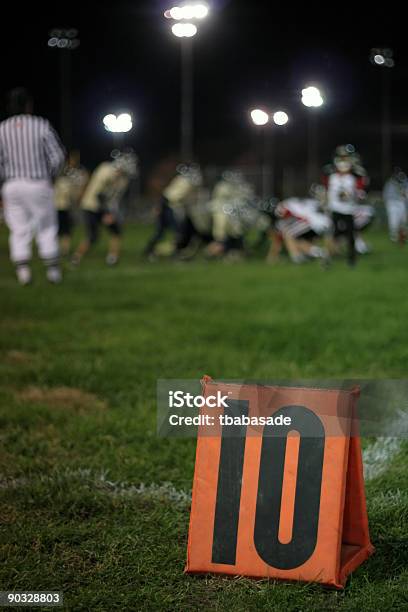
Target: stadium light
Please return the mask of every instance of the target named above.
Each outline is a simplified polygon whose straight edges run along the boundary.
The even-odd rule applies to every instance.
[[[307,189],[317,179],[318,173],[318,118],[315,112],[309,111],[308,116],[307,145]],[[319,108],[324,104],[324,99],[319,88],[315,86],[309,85],[301,90],[301,101],[304,106],[310,109]]]
[[[78,30],[74,28],[61,29],[53,28],[49,33],[48,46],[60,49],[64,49],[73,50],[80,46],[80,41],[78,37]]]
[[[370,60],[373,65],[381,69],[381,78],[382,82],[381,93],[381,105],[382,109],[381,126],[381,136],[382,178],[384,182],[391,172],[392,162],[392,128],[391,105],[391,79],[392,71],[384,68],[392,68],[396,65],[393,56],[393,50],[390,48],[372,48],[370,52]]]
[[[202,19],[206,18],[209,12],[209,8],[207,4],[201,3],[188,3],[180,6],[175,6],[170,9],[166,10],[164,13],[165,18],[174,20],[179,21],[183,20]]]
[[[261,182],[261,189],[262,197],[265,198],[270,195],[272,188],[274,169],[270,159],[271,147],[271,135],[267,129],[261,129],[269,123],[271,114],[259,108],[255,108],[249,112],[252,124],[256,126],[256,130],[259,141],[258,148]]]
[[[283,111],[278,111],[273,114],[273,121],[276,125],[281,126],[283,126],[287,124],[289,120],[289,117],[287,113]]]
[[[313,107],[319,107],[324,104],[324,100],[320,91],[317,87],[313,86],[309,86],[301,90],[302,96],[301,100],[303,105],[310,108]]]
[[[66,28],[54,28],[49,31],[47,44],[50,49],[55,49],[58,51],[60,68],[60,103],[61,129],[62,139],[67,149],[70,150],[72,146],[72,98],[71,83],[72,77],[71,52],[76,50],[80,46],[79,31],[75,28],[70,27]]]
[[[283,126],[287,124],[289,120],[288,114],[281,110],[271,113],[259,108],[255,108],[250,111],[250,117],[253,123],[257,128],[258,133],[261,140],[259,148],[261,152],[260,159],[262,187],[262,197],[265,198],[274,193],[275,173],[275,160],[273,140],[274,139],[273,130],[265,129],[260,129],[272,121],[277,126]]]
[[[181,118],[180,122],[181,134],[181,156],[184,161],[188,161],[193,159],[193,144],[194,140],[193,123],[193,39],[198,32],[198,27],[195,22],[204,20],[209,15],[209,7],[206,3],[201,1],[194,2],[189,1],[173,6],[164,11],[164,17],[168,20],[175,22],[171,26],[171,32],[176,38],[180,39],[181,59]]]
[[[133,125],[132,118],[129,113],[122,113],[117,116],[113,114],[107,114],[103,119],[103,123],[106,130],[113,133],[127,133],[132,129]]]
[[[185,37],[186,38],[190,38],[196,35],[198,30],[196,25],[192,23],[177,23],[172,26],[172,32],[176,37],[181,38]]]
[[[262,126],[266,125],[269,121],[269,114],[266,112],[260,109],[254,109],[250,111],[250,116],[253,123],[258,126]]]
[[[393,50],[389,48],[372,48],[370,54],[370,61],[375,65],[388,68],[391,68],[395,66],[395,62],[393,58]]]

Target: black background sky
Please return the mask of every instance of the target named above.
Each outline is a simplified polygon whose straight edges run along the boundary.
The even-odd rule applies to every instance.
[[[240,159],[253,147],[254,129],[248,122],[248,109],[255,106],[286,109],[292,118],[285,134],[279,133],[278,149],[296,165],[304,160],[306,147],[306,109],[300,104],[299,90],[310,81],[322,86],[327,102],[319,112],[319,154],[321,163],[327,161],[337,143],[354,142],[374,173],[380,158],[381,69],[369,63],[370,47],[387,46],[393,47],[396,65],[391,71],[394,162],[408,167],[408,92],[406,81],[408,62],[407,28],[401,8],[383,3],[360,11],[350,3],[302,4],[237,0],[212,0],[210,17],[203,23],[194,41],[196,150],[201,161],[228,164]],[[96,3],[75,1],[63,4],[14,4],[2,25],[2,59],[1,98],[13,86],[24,84],[33,91],[36,101],[36,112],[48,116],[59,129],[59,99],[58,50],[47,48],[48,31],[53,27],[78,27],[82,46],[73,53],[73,108],[76,144],[80,146],[85,163],[92,166],[107,156],[112,142],[101,121],[106,112],[129,108],[135,119],[135,127],[129,139],[146,167],[178,149],[179,117],[180,64],[179,41],[169,32],[169,25],[162,13],[172,2],[138,0],[102,1]]]

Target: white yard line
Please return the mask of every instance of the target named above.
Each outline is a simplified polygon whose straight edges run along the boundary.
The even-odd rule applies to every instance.
[[[155,483],[151,483],[147,485],[143,482],[136,485],[125,482],[107,480],[106,476],[102,474],[96,482],[100,487],[113,495],[124,497],[140,496],[146,499],[163,500],[172,502],[183,505],[188,505],[191,501],[191,493],[181,489],[176,489],[174,485],[170,482],[164,482],[159,484]]]
[[[372,480],[383,473],[396,454],[401,450],[403,437],[408,438],[408,412],[401,410],[398,414],[397,418],[389,425],[389,437],[379,437],[369,446],[363,452],[364,473],[366,481]]]
[[[81,483],[97,489],[111,495],[123,497],[138,497],[150,500],[166,501],[177,505],[186,506],[191,502],[191,491],[176,488],[171,482],[154,483],[146,484],[142,482],[135,484],[124,481],[115,481],[108,478],[108,471],[102,470],[97,472],[86,468],[73,470],[68,469],[49,475],[38,476],[37,481],[55,484],[59,481],[63,483],[77,480]],[[363,451],[364,474],[366,481],[370,481],[385,472],[390,463],[400,450],[402,445],[402,438],[392,437],[377,438],[377,439]],[[33,484],[28,478],[5,478],[0,475],[0,489],[22,488]],[[402,413],[391,432],[405,432],[408,428],[408,413]]]
[[[401,448],[402,440],[399,438],[391,437],[393,438],[379,438],[371,445],[364,449],[363,454],[364,475],[366,481],[370,481],[383,473],[387,468],[389,464]]]
[[[191,493],[182,489],[178,489],[170,482],[154,483],[146,484],[142,482],[137,484],[133,484],[123,481],[114,481],[107,478],[108,471],[96,472],[86,468],[82,468],[75,470],[68,469],[49,475],[39,476],[35,478],[35,482],[55,484],[59,483],[62,485],[67,482],[79,481],[82,484],[114,496],[125,497],[138,497],[151,500],[166,501],[179,505],[188,505],[191,501]],[[27,487],[31,485],[33,481],[25,477],[17,478],[6,478],[0,476],[0,489],[15,489]]]

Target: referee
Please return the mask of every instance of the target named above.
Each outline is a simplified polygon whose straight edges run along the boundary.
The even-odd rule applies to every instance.
[[[52,179],[56,176],[64,161],[65,153],[57,135],[47,120],[32,114],[32,98],[25,88],[16,88],[8,94],[8,108],[9,118],[0,123],[0,179],[3,183],[2,194],[5,221],[10,231],[9,242],[11,260],[16,266],[17,279],[21,285],[28,285],[31,281],[32,242],[35,238],[39,254],[45,265],[47,279],[52,283],[58,283],[62,280],[58,259],[57,218],[54,204]]]

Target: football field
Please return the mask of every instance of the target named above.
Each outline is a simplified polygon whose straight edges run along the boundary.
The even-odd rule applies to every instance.
[[[350,577],[345,591],[332,591],[319,586],[184,574],[195,440],[160,439],[156,435],[156,381],[160,378],[200,379],[204,374],[223,379],[336,378],[405,378],[408,364],[408,250],[389,243],[385,233],[373,232],[368,236],[374,250],[350,270],[341,259],[325,270],[317,262],[297,267],[285,260],[271,267],[257,256],[235,264],[199,261],[144,263],[139,256],[148,231],[144,228],[128,228],[123,257],[117,269],[105,267],[103,243],[75,270],[67,269],[63,286],[48,286],[38,262],[32,286],[18,287],[7,254],[7,232],[0,226],[0,387],[0,531],[0,590],[63,590],[66,610],[208,610],[367,611],[408,609],[408,442],[401,440],[364,440],[370,534],[377,552]]]

